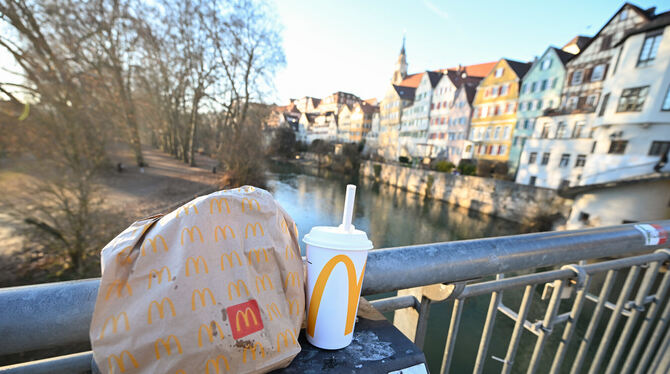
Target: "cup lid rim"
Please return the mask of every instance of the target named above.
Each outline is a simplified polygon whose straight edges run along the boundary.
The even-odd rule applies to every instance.
[[[373,243],[368,239],[367,235],[364,231],[355,229],[350,232],[344,231],[341,227],[325,226],[315,226],[303,238],[303,242],[309,245],[332,249],[352,251],[358,251],[369,250],[373,248]]]

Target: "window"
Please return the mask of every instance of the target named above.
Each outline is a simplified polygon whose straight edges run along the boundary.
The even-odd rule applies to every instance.
[[[553,78],[551,88],[553,88],[551,89],[556,88],[558,78]]]
[[[509,90],[509,84],[506,84],[502,86],[500,94],[502,96],[507,95],[507,94]]]
[[[624,140],[613,140],[612,142],[611,140],[610,148],[608,152],[610,154],[624,154],[628,141]]]
[[[503,139],[508,139],[510,135],[510,127],[508,126],[507,125],[504,129],[503,135]]]
[[[550,123],[546,123],[544,124],[543,125],[542,131],[540,137],[545,139],[548,138],[549,133],[551,125]]]
[[[501,128],[502,127],[498,126],[495,128],[494,135],[494,139],[499,139]]]
[[[597,141],[594,141],[592,145],[591,152],[592,155],[595,151],[597,143]]]
[[[527,84],[525,83],[523,83],[521,89],[521,93],[526,93],[527,89]]]
[[[495,70],[494,76],[497,78],[497,77],[501,77],[503,75],[504,69],[505,68],[500,67]]]
[[[592,71],[590,80],[591,82],[600,81],[604,78],[605,70],[606,66],[605,64],[602,64],[595,66]]]
[[[586,106],[590,108],[595,108],[596,106],[597,94],[591,94],[593,95],[589,95],[586,99]]]
[[[584,136],[585,135],[584,131],[585,127],[585,122],[581,121],[583,122],[576,122],[573,130],[572,137],[573,138],[580,138]]]
[[[619,16],[620,21],[626,20],[628,15],[628,9],[623,9],[620,14],[620,18]]]
[[[485,139],[487,140],[491,138],[492,127],[491,129],[491,127],[487,127],[485,134]]]
[[[536,176],[531,176],[529,181],[529,185],[534,186],[536,183]]]
[[[589,213],[584,212],[580,212],[579,214],[579,218],[578,218],[580,222],[585,223],[585,224],[589,222],[589,217],[590,217]]]
[[[552,61],[550,58],[546,58],[548,59],[543,60],[540,67],[541,67],[541,70],[546,70],[550,68],[551,66]]]
[[[525,104],[525,102],[519,102],[519,111],[524,111],[525,109],[524,110]],[[670,97],[670,90],[669,88],[668,94],[669,94],[668,96]],[[668,100],[669,102],[669,107],[670,105],[670,99]],[[670,108],[668,109],[669,111],[670,109]]]
[[[495,97],[499,96],[498,95],[498,88],[499,87],[495,86],[491,88],[490,96]]]
[[[542,100],[538,100],[536,103],[536,107],[535,108],[536,110],[540,110],[542,107]]]
[[[567,123],[565,122],[559,122],[556,134],[556,138],[559,139],[565,138],[565,137],[567,133]]]
[[[582,167],[585,165],[586,155],[582,154],[579,154],[577,157],[575,164],[575,167]]]
[[[658,156],[666,154],[670,148],[670,141],[653,141],[650,148],[649,153],[650,156]]]
[[[610,93],[608,93],[603,97],[603,101],[602,99],[600,110],[598,114],[599,117],[603,115],[606,109],[607,104],[610,96]]]
[[[494,115],[496,116],[500,114],[500,107],[499,105],[495,105],[493,116]]]
[[[514,108],[514,104],[512,103],[508,103],[506,106],[505,112],[508,113],[512,113]]]
[[[547,165],[549,161],[550,155],[550,153],[546,152],[544,153],[543,154],[541,164],[543,165]]]
[[[617,108],[617,112],[637,112],[641,111],[643,105],[647,94],[649,86],[642,87],[638,87],[634,88],[624,89],[620,98]]]
[[[546,79],[545,79],[541,82],[540,91],[545,91],[543,90],[547,89],[548,84],[548,80]]]
[[[531,92],[535,92],[537,88],[537,82],[532,82],[531,87]]]
[[[559,162],[559,167],[561,168],[565,167],[569,164],[570,154],[565,154],[565,153],[561,155],[561,158]]]
[[[658,33],[648,34],[646,37],[642,46],[637,64],[637,66],[647,66],[651,64],[656,57],[657,51],[661,41],[662,37],[662,32]]]
[[[571,81],[571,85],[578,85],[582,83],[583,75],[583,70],[577,70],[573,72],[573,73]]]
[[[603,51],[611,48],[612,40],[612,34],[608,34],[610,35],[604,35],[602,36],[601,49],[599,50]]]
[[[534,164],[536,162],[537,156],[537,152],[531,152],[529,156],[528,163],[530,164]]]
[[[500,145],[498,149],[498,154],[501,155],[505,155],[507,150],[506,145]]]
[[[670,111],[670,86],[666,92],[665,98],[663,102],[661,110],[666,111]]]
[[[576,109],[578,101],[578,97],[576,96],[572,96],[568,99],[567,104],[567,108],[571,110]]]
[[[530,120],[528,119],[526,119],[524,120],[523,129],[528,129],[529,127]]]

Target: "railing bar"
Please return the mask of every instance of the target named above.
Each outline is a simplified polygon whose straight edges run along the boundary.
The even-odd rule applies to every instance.
[[[661,345],[657,351],[649,372],[652,373],[667,373],[669,368],[667,366],[670,366],[667,353],[670,352],[670,329],[668,329],[663,340]],[[664,359],[666,360],[666,370],[660,367]]]
[[[579,349],[572,366],[570,373],[575,374],[579,373],[586,357],[592,340],[595,334],[604,310],[608,298],[618,272],[617,270],[610,270],[607,274],[601,291],[597,300],[597,303],[592,315],[592,318],[580,345]]]
[[[415,306],[419,304],[419,301],[412,295],[406,295],[402,296],[398,296],[374,300],[370,301],[371,305],[380,312],[383,313],[392,311],[411,307],[417,309]]]
[[[536,285],[532,284],[526,286],[519,310],[519,314],[517,316],[514,328],[505,358],[503,368],[501,373],[510,373],[512,369],[518,346],[524,329],[524,325],[532,302],[532,299]]]
[[[553,270],[545,272],[530,274],[483,282],[466,286],[460,296],[468,298],[493,293],[515,288],[523,287],[530,284],[537,284],[549,282],[558,279],[566,279],[575,275],[571,270]]]
[[[414,342],[419,349],[423,350],[427,329],[428,319],[430,308],[431,301],[428,297],[422,296],[419,311],[419,316],[415,333],[415,337]]]
[[[659,308],[659,302],[665,299],[667,292],[670,287],[670,271],[667,270],[656,293],[652,299],[651,305],[648,309],[647,314],[638,332],[622,368],[622,373],[627,373],[633,370],[635,359],[643,345],[654,321],[657,312]]]
[[[650,339],[647,344],[644,353],[639,362],[635,373],[640,374],[647,372],[645,370],[647,365],[653,356],[656,348],[663,333],[667,326],[670,321],[670,302],[667,302],[665,307],[655,327]],[[668,270],[665,277],[668,277],[669,270]]]
[[[53,357],[41,360],[32,361],[18,364],[0,367],[0,373],[5,374],[53,374],[62,373],[66,374],[86,372],[90,371],[92,362],[93,356],[91,351],[87,351],[63,356]]]
[[[579,316],[585,301],[587,292],[591,282],[592,277],[586,274],[582,288],[578,290],[570,313],[568,317],[566,326],[563,332],[562,337],[550,370],[550,373],[557,373],[559,372],[569,344],[576,329]]]
[[[654,252],[654,253],[636,256],[601,262],[593,263],[582,267],[587,274],[591,275],[609,270],[619,270],[624,268],[636,266],[659,261],[664,261],[668,259],[668,255],[662,252]]]
[[[552,321],[558,310],[561,300],[561,296],[565,281],[563,279],[554,281],[554,285],[551,298],[545,314],[545,317],[541,327],[539,333],[527,372],[528,374],[532,374],[537,371],[545,344],[548,337],[551,333],[552,325]]]
[[[640,270],[640,266],[633,266],[631,268],[620,293],[615,309],[612,313],[605,331],[601,339],[592,364],[588,373],[593,374],[597,373],[606,355],[606,353],[614,334],[624,306],[629,297]]]
[[[514,311],[508,307],[506,306],[501,302],[498,308],[499,311],[511,319],[516,321],[518,317],[518,314]],[[535,324],[534,324],[527,320],[523,320],[523,327],[530,332],[536,335],[539,334],[537,333]]]
[[[462,312],[465,299],[456,298],[454,301],[450,323],[441,366],[441,373],[445,374],[449,372],[451,362],[458,332]]]
[[[474,374],[478,374],[482,373],[488,348],[492,334],[496,315],[502,294],[499,292],[492,292],[491,299],[485,323],[480,342],[473,372]]]
[[[628,318],[621,334],[618,339],[618,342],[606,368],[606,374],[610,374],[614,373],[619,363],[621,358],[624,354],[624,351],[639,317],[642,314],[643,310],[634,307],[632,310],[632,314]],[[660,262],[653,262],[649,268],[645,272],[644,276],[637,293],[635,300],[636,305],[641,305],[644,299],[649,293],[658,273],[660,266]]]

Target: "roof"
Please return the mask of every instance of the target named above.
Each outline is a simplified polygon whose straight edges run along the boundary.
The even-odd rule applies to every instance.
[[[413,100],[415,95],[416,87],[412,87],[399,85],[393,85],[393,87],[401,98],[405,100]]]
[[[442,76],[442,73],[433,71],[426,71],[425,74],[427,74],[430,81],[431,87],[434,88],[437,84]]]
[[[532,63],[528,62],[522,62],[508,59],[504,59],[516,74],[519,78],[523,78],[523,77],[528,71],[532,65]]]
[[[399,86],[410,87],[417,88],[420,83],[423,73],[416,73],[407,76],[397,85]]]
[[[477,85],[475,84],[471,84],[465,83],[461,88],[465,90],[465,92],[468,103],[472,104],[473,101],[476,93]]]
[[[378,100],[375,98],[370,98],[362,101],[370,105],[376,105],[378,104]]]
[[[486,77],[497,63],[497,61],[490,62],[471,65],[467,65],[463,67],[468,76],[477,77],[482,77],[480,78]],[[458,70],[458,67],[454,68],[449,68],[446,70]]]
[[[589,43],[592,38],[588,36],[581,35],[577,35],[562,47],[563,48],[564,48],[572,44],[576,44],[580,51]]]
[[[576,55],[562,50],[555,47],[549,47],[552,48],[557,55],[561,61],[563,65],[564,65]]]
[[[615,44],[615,47],[623,43],[630,36],[666,27],[670,24],[670,11],[666,11],[668,12],[661,13],[652,17],[650,21],[646,23],[639,27],[629,31],[624,35],[622,39]]]

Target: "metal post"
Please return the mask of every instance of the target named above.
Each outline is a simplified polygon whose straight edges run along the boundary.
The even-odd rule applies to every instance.
[[[583,273],[583,284],[577,285],[578,289],[573,305],[558,348],[550,370],[551,374],[558,373],[566,353],[567,349],[577,325],[577,322],[581,312],[592,277]],[[580,267],[578,270],[584,271]]]
[[[502,294],[501,292],[493,292],[492,295],[482,335],[480,342],[473,373],[478,374],[482,373],[488,348],[492,334],[496,315]]]
[[[548,337],[551,333],[553,328],[553,320],[558,310],[560,304],[561,296],[565,280],[556,280],[554,283],[553,292],[542,324],[540,327],[539,335],[535,346],[527,372],[529,374],[535,373],[538,367],[545,344]]]
[[[414,342],[419,348],[423,350],[427,329],[431,300],[425,296],[422,296],[421,300],[421,304],[419,312],[419,316],[416,329]]]
[[[648,363],[654,355],[656,346],[657,346],[662,335],[667,326],[670,321],[670,302],[667,302],[662,314],[658,321],[653,333],[651,337],[636,369],[635,373],[638,374],[646,373],[645,369]]]
[[[654,262],[645,272],[643,279],[634,302],[631,315],[627,320],[621,335],[619,336],[617,344],[606,368],[606,374],[610,374],[614,373],[619,363],[620,359],[624,354],[624,350],[636,324],[638,318],[644,311],[643,301],[649,292],[656,278],[660,266],[660,262]]]
[[[603,287],[598,297],[598,300],[588,327],[580,345],[579,349],[570,372],[572,374],[578,374],[580,371],[589,349],[592,340],[596,332],[598,326],[608,298],[616,277],[617,271],[615,270],[610,270],[607,274]]]
[[[441,373],[445,374],[449,372],[450,366],[452,359],[457,335],[460,323],[460,320],[465,300],[458,298],[454,300],[454,304],[452,310],[451,320],[449,326],[448,333],[443,356],[441,368]]]
[[[650,373],[668,373],[668,370],[670,370],[670,328],[666,333],[662,343],[657,352],[650,368]]]
[[[525,289],[513,331],[505,358],[505,361],[501,373],[507,374],[511,372],[519,343],[524,329],[524,325],[532,302],[532,298],[535,290],[535,285],[528,285]]]
[[[640,266],[631,267],[620,294],[614,311],[611,316],[604,334],[601,340],[593,362],[588,373],[593,374],[597,373],[605,357],[611,341],[614,334],[624,306],[629,297],[640,270]]]

